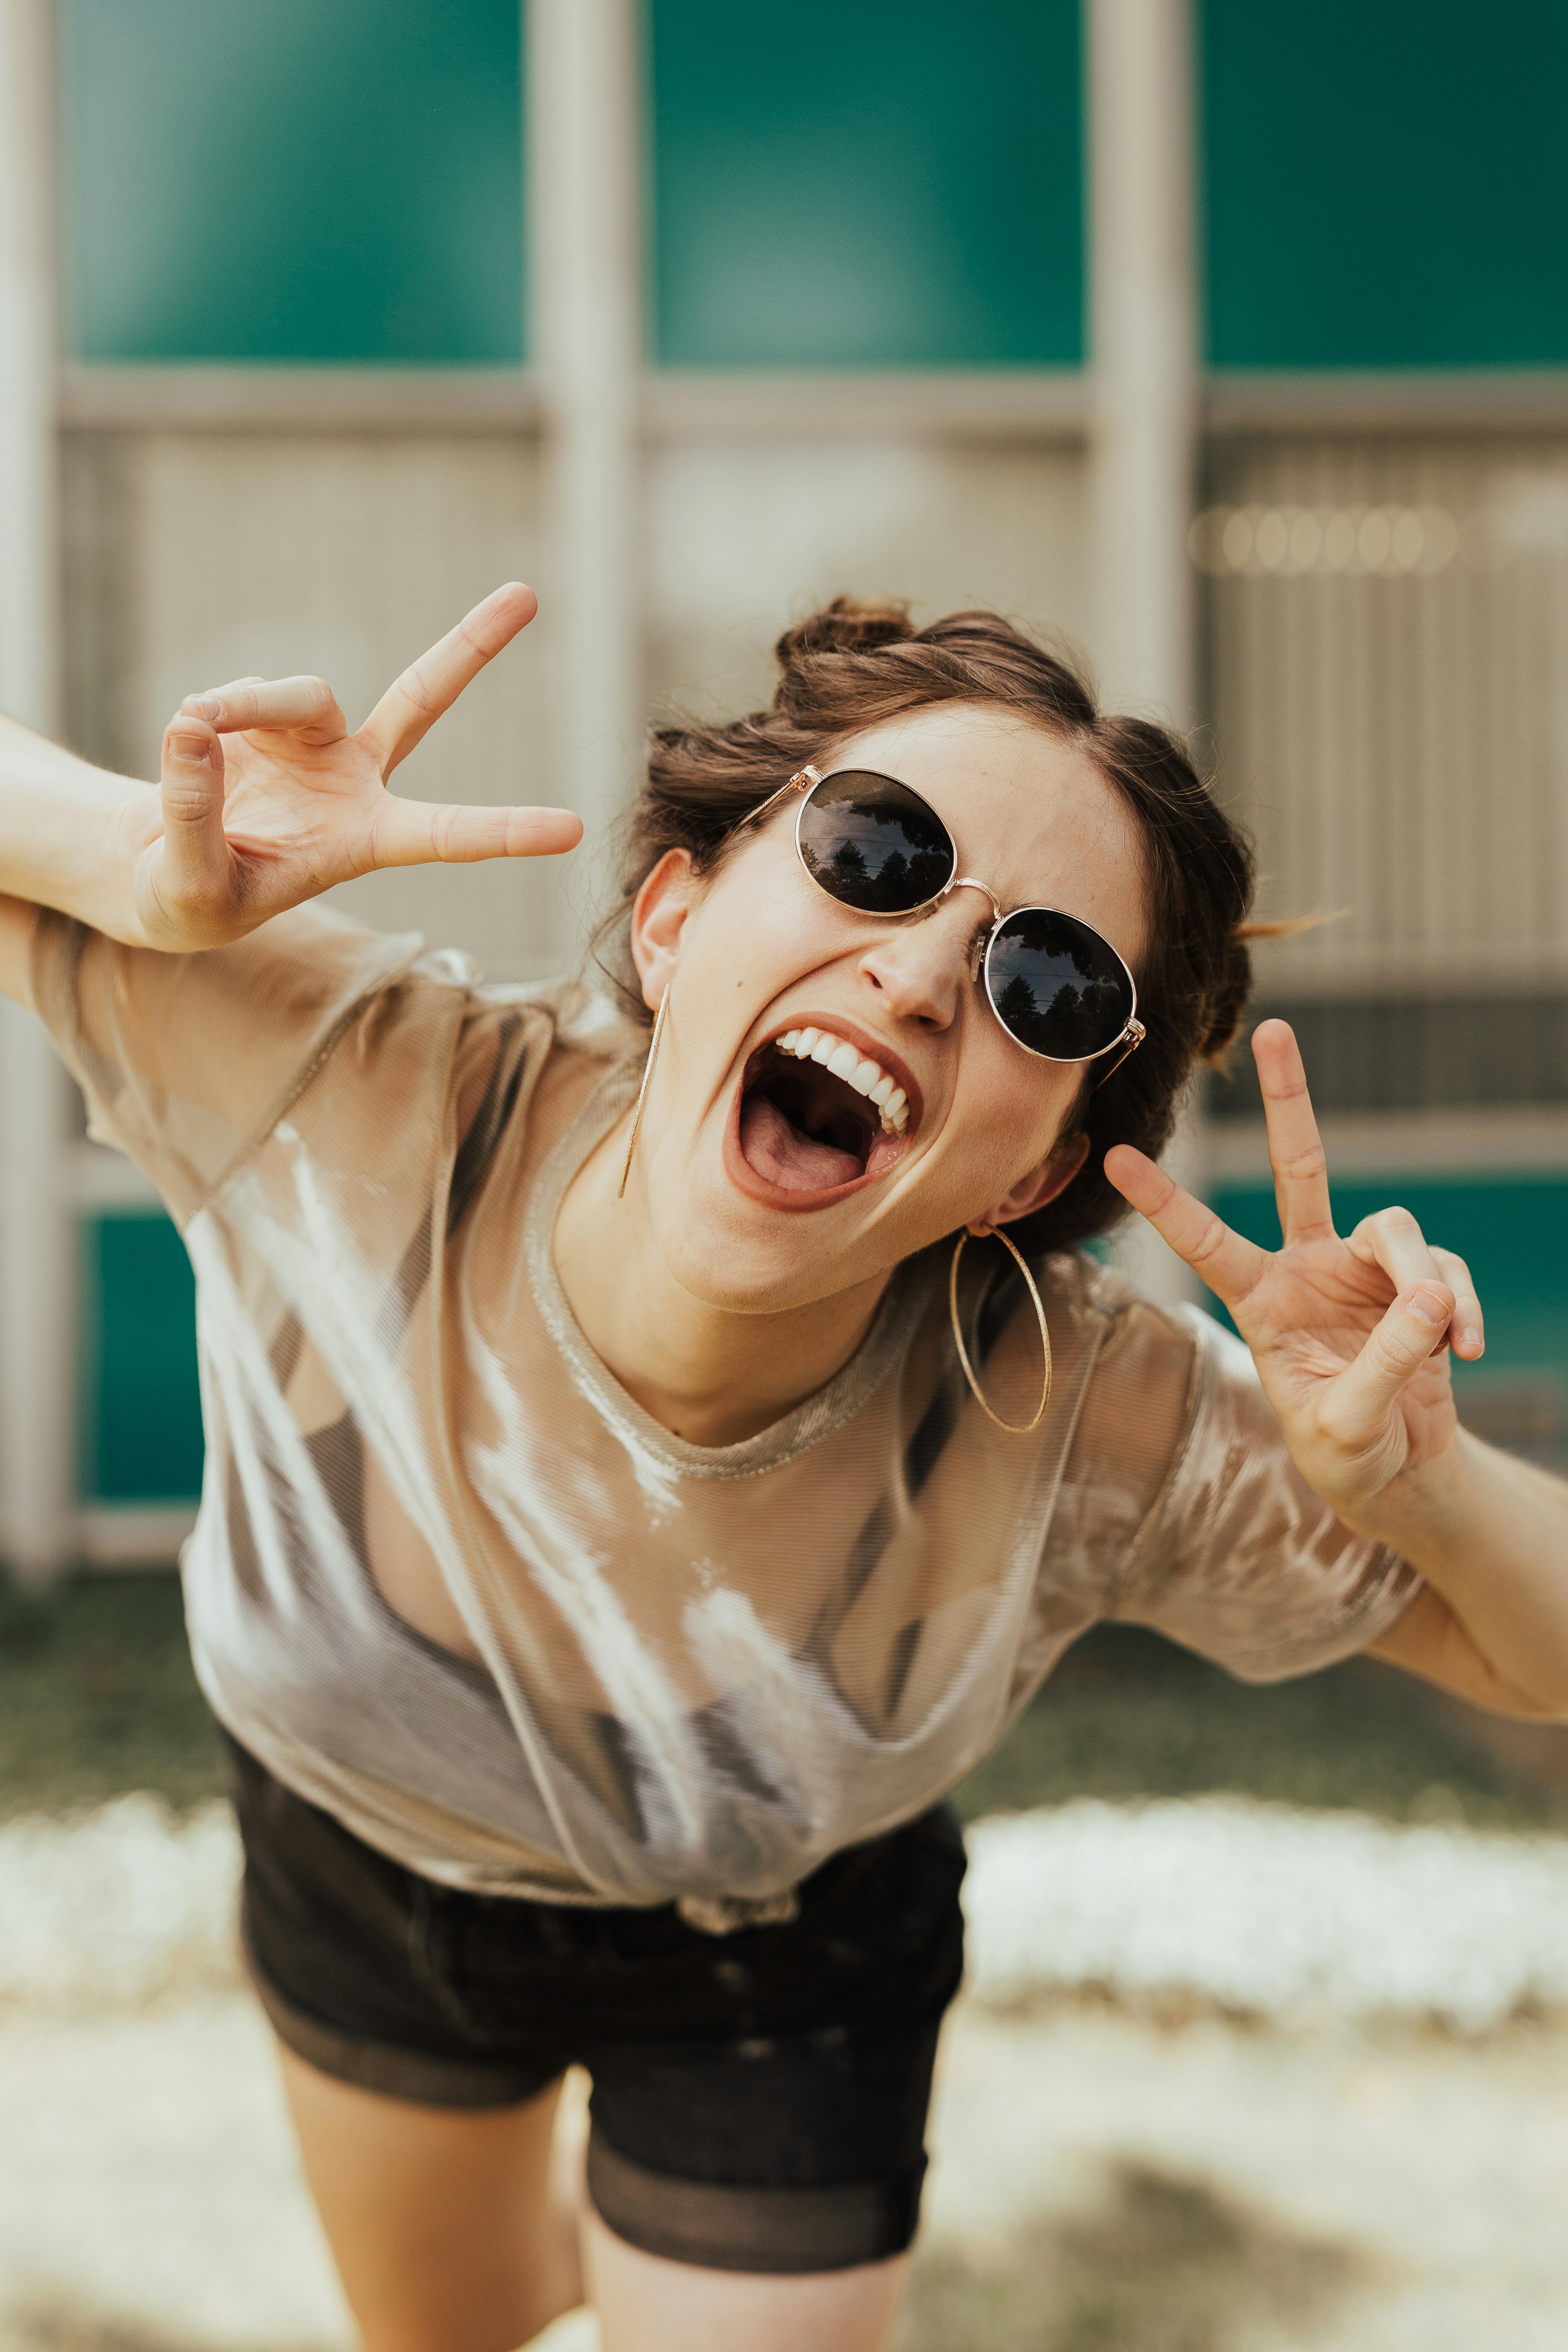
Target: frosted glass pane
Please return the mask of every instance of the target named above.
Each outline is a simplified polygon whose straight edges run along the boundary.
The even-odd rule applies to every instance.
[[[1082,229],[1080,41],[1077,0],[984,0],[964,11],[936,0],[845,8],[839,0],[798,0],[783,14],[715,0],[652,0],[650,17],[656,345],[665,364],[699,367],[1075,365],[1082,354]]]
[[[424,0],[62,0],[60,70],[68,347],[90,361],[224,361],[443,363],[516,362],[522,351],[521,68],[518,0],[465,0],[459,9]]]

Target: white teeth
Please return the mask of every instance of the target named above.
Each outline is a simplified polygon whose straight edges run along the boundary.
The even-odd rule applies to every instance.
[[[778,1050],[817,1063],[841,1078],[879,1109],[883,1132],[890,1135],[904,1133],[908,1124],[907,1097],[872,1058],[860,1056],[858,1050],[829,1033],[809,1026],[786,1032],[775,1041]]]

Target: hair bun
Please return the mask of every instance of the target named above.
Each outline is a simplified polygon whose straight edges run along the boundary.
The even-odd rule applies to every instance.
[[[775,646],[776,658],[787,673],[807,656],[867,652],[911,638],[915,634],[906,603],[894,600],[859,600],[841,595],[819,611],[786,631]]]

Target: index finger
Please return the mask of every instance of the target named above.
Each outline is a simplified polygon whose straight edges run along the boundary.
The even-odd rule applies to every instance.
[[[248,731],[287,731],[312,744],[324,745],[340,740],[347,731],[346,721],[329,685],[319,677],[301,675],[271,680],[251,676],[183,698],[181,713],[203,718],[220,733]]]
[[[496,590],[403,673],[386,692],[357,732],[380,762],[383,777],[391,773],[486,665],[534,617],[538,603],[530,588],[511,582]]]
[[[1132,1146],[1118,1145],[1106,1154],[1104,1168],[1110,1181],[1231,1310],[1243,1301],[1258,1279],[1270,1255],[1230,1230],[1212,1210],[1182,1189],[1159,1166]]]
[[[1274,1175],[1277,1205],[1284,1243],[1320,1239],[1333,1233],[1325,1154],[1310,1098],[1301,1056],[1292,1030],[1285,1021],[1274,1019],[1261,1023],[1251,1040],[1265,1108],[1270,1165]]]

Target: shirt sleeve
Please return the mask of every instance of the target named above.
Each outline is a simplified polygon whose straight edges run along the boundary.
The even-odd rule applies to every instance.
[[[1266,1682],[1312,1671],[1358,1652],[1397,1621],[1421,1585],[1418,1573],[1385,1546],[1352,1532],[1310,1488],[1295,1468],[1245,1345],[1210,1318],[1193,1307],[1178,1311],[1196,1341],[1183,1433],[1164,1486],[1144,1517],[1109,1595],[1105,1615],[1148,1625],[1249,1681]]]
[[[33,938],[32,975],[36,1008],[88,1101],[89,1134],[122,1150],[141,1167],[180,1223],[195,1213],[261,1138],[271,1131],[368,998],[402,973],[422,951],[418,936],[382,937],[313,906],[280,916],[235,944],[190,955],[128,947],[52,910],[40,910]]]

